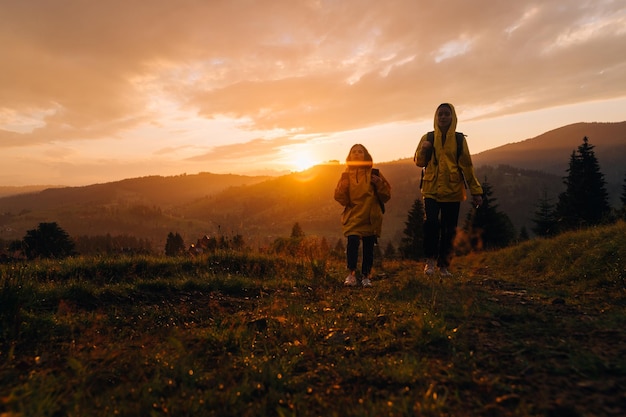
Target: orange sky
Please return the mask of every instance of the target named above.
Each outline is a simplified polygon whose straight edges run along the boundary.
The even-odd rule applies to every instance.
[[[193,0],[105,1],[0,0],[0,46],[3,56],[0,71],[0,185],[83,185],[148,175],[173,175],[202,172],[256,174],[280,173],[329,160],[344,160],[352,143],[364,143],[378,163],[412,156],[420,136],[431,128],[436,105],[447,100],[456,106],[459,117],[458,129],[467,134],[472,153],[533,137],[552,129],[580,121],[616,122],[626,120],[626,2],[607,0],[471,0],[424,1],[408,0]]]

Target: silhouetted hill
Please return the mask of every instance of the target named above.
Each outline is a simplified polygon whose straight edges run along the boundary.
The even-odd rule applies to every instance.
[[[55,221],[72,236],[91,235],[131,235],[150,240],[155,250],[163,249],[168,232],[179,232],[188,245],[205,234],[241,234],[251,247],[266,245],[277,237],[288,237],[292,227],[297,221],[306,234],[326,237],[331,245],[342,237],[339,219],[342,208],[333,198],[333,191],[340,174],[346,168],[340,163],[315,166],[307,171],[276,177],[252,177],[206,173],[168,177],[154,176],[88,186],[49,189],[33,193],[0,198],[0,238],[6,241],[18,239],[41,222]],[[553,130],[537,137],[497,148],[473,156],[477,177],[490,183],[499,209],[509,216],[518,231],[524,226],[530,231],[538,202],[545,191],[554,204],[563,188],[562,180],[565,176],[571,154],[582,142],[584,136],[588,137],[608,182],[607,186],[613,207],[618,206],[626,167],[626,122],[616,123],[580,123]],[[381,241],[382,248],[390,241],[397,245],[402,237],[408,212],[415,199],[420,197],[419,187],[420,171],[410,159],[375,164],[392,184],[392,199],[387,205]],[[462,204],[461,223],[470,205]]]
[[[64,188],[64,186],[54,185],[33,185],[29,186],[0,186],[0,198],[10,196],[24,194],[30,194],[41,191],[45,189],[54,188]]]
[[[261,176],[255,177],[227,174],[200,173],[195,175],[185,175],[165,177],[159,176],[150,176],[79,187],[50,188],[37,192],[10,196],[0,199],[0,209],[4,212],[42,207],[52,209],[76,205],[83,205],[142,204],[167,208],[222,191],[230,187],[259,183],[271,177]]]
[[[561,176],[566,176],[566,169],[568,168],[571,154],[581,145],[585,136],[589,138],[589,143],[595,147],[594,151],[606,180],[611,183],[622,183],[626,169],[626,122],[618,123],[578,123],[558,128],[531,139],[505,145],[474,155],[473,160],[475,166],[504,164],[525,169],[531,169]]]

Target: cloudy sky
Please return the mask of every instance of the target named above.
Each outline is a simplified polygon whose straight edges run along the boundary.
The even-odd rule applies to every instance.
[[[472,154],[531,137],[574,122],[613,122],[626,120],[626,0],[448,0],[444,2],[415,0],[104,0],[0,0],[0,185],[83,185],[148,175],[194,174],[199,172],[261,174],[282,173],[331,160],[344,160],[352,143],[364,143],[378,163],[411,157],[421,134],[432,129],[434,109],[443,101],[453,102],[459,115],[458,129],[467,134]]]

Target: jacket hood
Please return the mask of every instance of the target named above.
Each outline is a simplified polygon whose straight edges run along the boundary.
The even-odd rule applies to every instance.
[[[449,103],[443,103],[439,105],[435,111],[434,118],[434,130],[437,135],[438,132],[440,136],[442,133],[438,125],[437,114],[438,109],[443,105],[445,105],[449,106],[451,110],[452,118],[451,124],[448,130],[448,134],[452,133],[453,135],[456,130],[457,122],[457,117],[455,109],[453,105]]]

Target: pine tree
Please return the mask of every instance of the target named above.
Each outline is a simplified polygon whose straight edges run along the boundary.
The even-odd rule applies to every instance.
[[[175,233],[170,232],[167,237],[165,248],[165,255],[171,257],[182,255],[185,251],[185,246],[184,241],[182,237],[179,233],[173,234]]]
[[[588,139],[585,135],[582,145],[572,153],[568,170],[568,176],[564,177],[565,191],[560,194],[556,207],[555,215],[559,224],[559,231],[570,230],[598,224],[602,222],[610,212],[610,207],[608,201],[608,194],[606,190],[606,183],[593,150],[595,146],[588,144]]]
[[[305,236],[305,233],[297,221],[292,227],[291,236],[289,237],[297,239],[302,238]]]
[[[488,249],[507,247],[516,237],[515,229],[510,219],[505,213],[498,210],[497,199],[492,197],[493,192],[490,185],[486,179],[482,182],[483,194],[483,204],[478,208],[469,212],[466,219],[463,229],[466,234],[470,237],[471,248],[475,250],[483,248]]]
[[[536,224],[531,230],[538,236],[547,237],[556,234],[557,221],[555,217],[554,207],[547,195],[547,190],[544,188],[542,196],[539,201],[535,212],[535,216],[532,221]]]
[[[25,256],[29,259],[44,258],[54,258],[59,259],[68,257],[76,254],[75,249],[75,244],[66,231],[61,228],[55,221],[48,223],[40,223],[36,229],[28,230],[23,240],[23,248]]]
[[[414,202],[408,214],[407,220],[405,223],[404,236],[401,240],[399,251],[401,256],[406,259],[420,260],[424,256],[423,247],[423,235],[424,207],[421,198],[417,198]]]
[[[520,232],[518,238],[518,242],[523,242],[529,240],[529,238],[530,238],[527,230],[525,226],[521,226],[523,227],[520,230]]]

